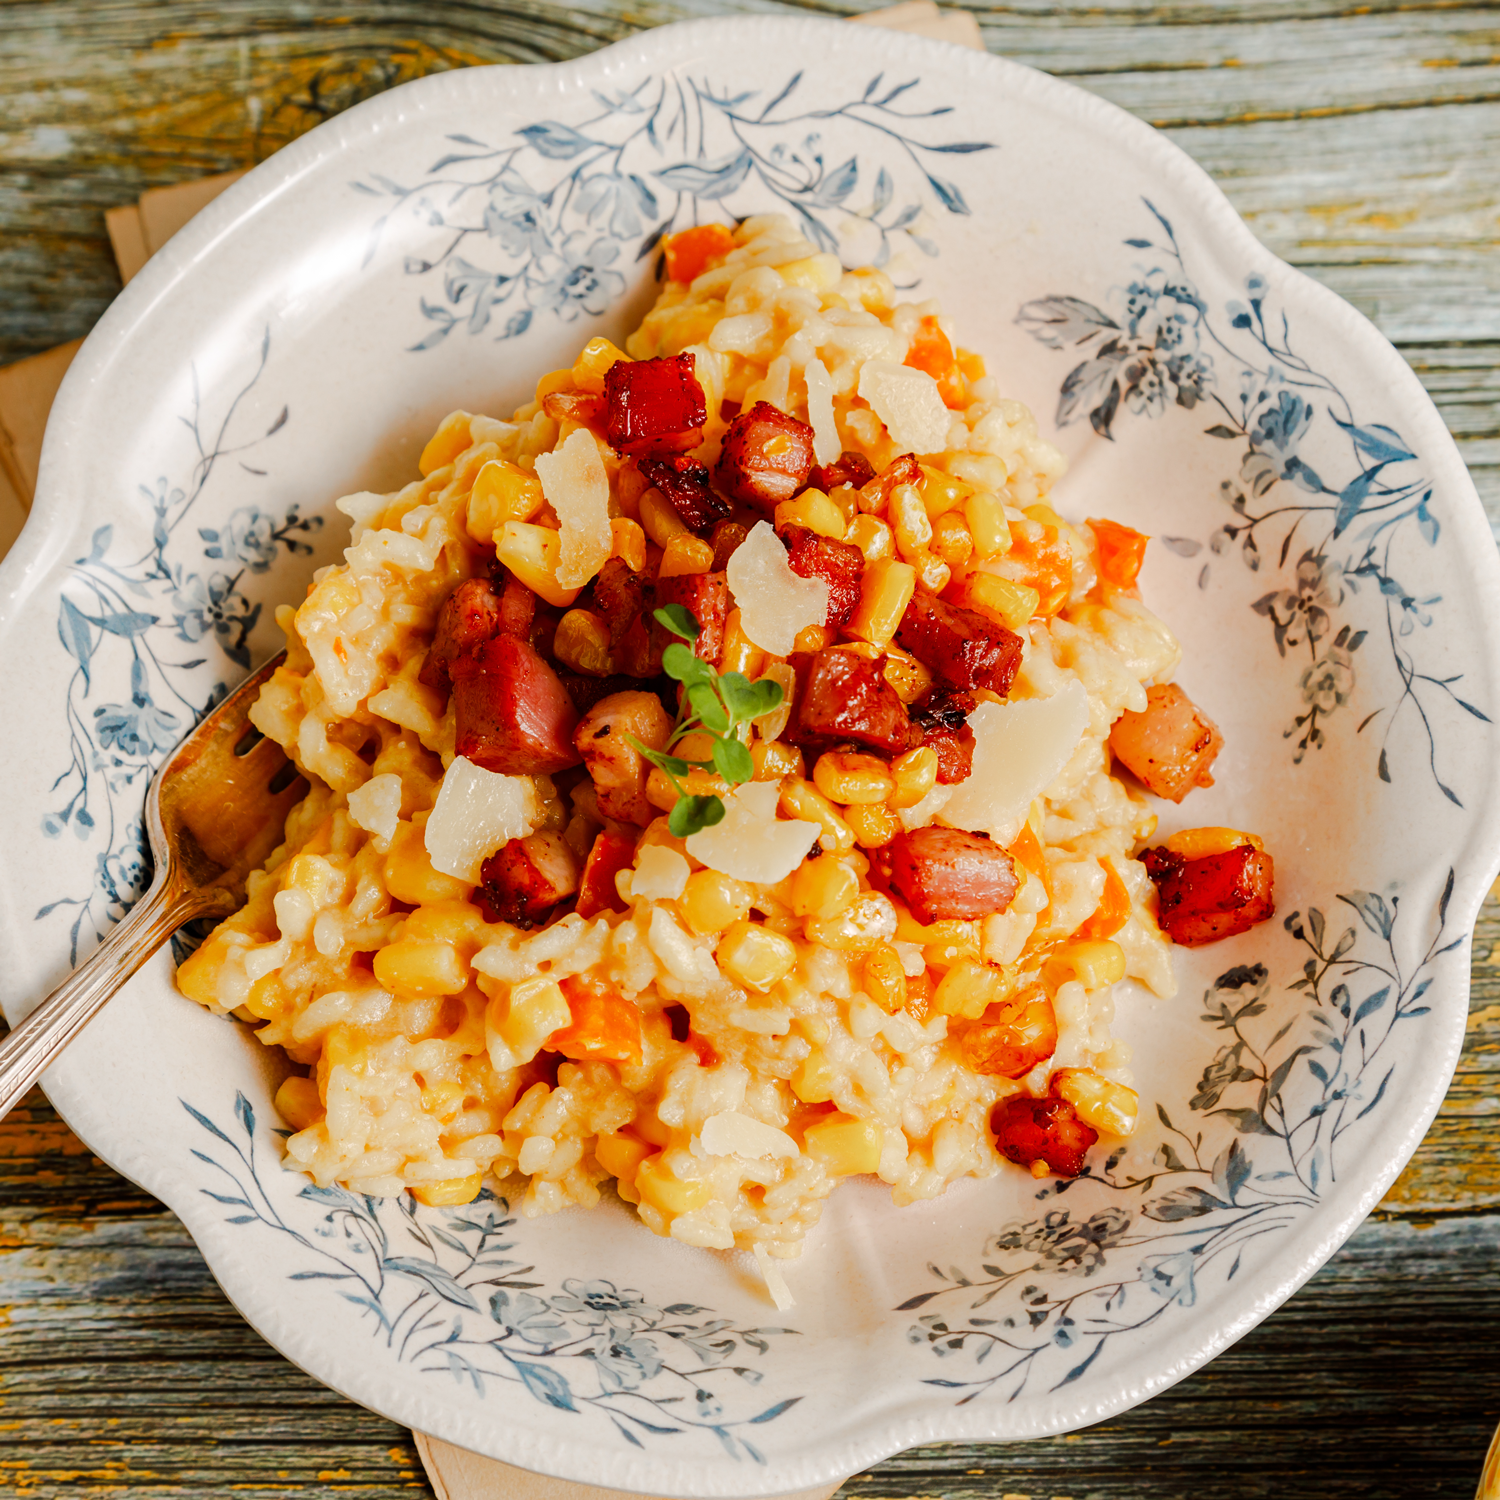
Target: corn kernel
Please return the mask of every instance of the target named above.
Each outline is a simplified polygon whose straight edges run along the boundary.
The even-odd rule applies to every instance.
[[[910,808],[924,799],[935,787],[938,769],[938,756],[930,746],[922,746],[905,753],[892,762],[890,768],[895,790],[890,803],[896,809]]]
[[[621,361],[630,362],[629,357],[604,337],[595,337],[588,342],[578,356],[571,372],[577,389],[590,394],[602,394],[605,388],[605,375],[614,364]]]
[[[655,766],[648,775],[645,791],[646,800],[661,811],[670,812],[675,806],[681,795],[665,772]],[[724,797],[730,790],[727,781],[713,773],[695,768],[684,777],[678,778],[687,795]]]
[[[544,502],[542,486],[537,476],[510,462],[496,459],[484,464],[475,479],[469,495],[466,525],[470,538],[482,544],[489,544],[506,521],[528,522],[542,509]]]
[[[1080,1119],[1098,1131],[1119,1136],[1128,1136],[1134,1132],[1138,1115],[1139,1101],[1134,1089],[1113,1082],[1089,1069],[1063,1069],[1053,1075],[1051,1085],[1053,1092],[1073,1105]]]
[[[842,913],[827,919],[812,917],[804,918],[803,931],[808,941],[842,952],[859,953],[867,952],[878,943],[889,940],[895,933],[894,907],[886,898],[876,893],[867,893],[854,900]]]
[[[907,563],[883,559],[867,566],[862,584],[860,602],[845,628],[848,634],[876,645],[885,646],[891,641],[914,594],[917,580],[916,571]]]
[[[855,839],[851,829],[813,784],[799,776],[788,776],[783,784],[779,801],[779,809],[785,817],[815,822],[820,825],[819,842],[826,853],[846,853],[854,847]]]
[[[851,906],[859,894],[859,879],[852,867],[835,858],[826,855],[817,859],[804,861],[792,878],[790,907],[796,916],[826,919],[837,917]]]
[[[1008,552],[1011,547],[1012,539],[1002,500],[992,493],[982,490],[970,496],[963,504],[964,516],[978,556],[983,559]]]
[[[628,1183],[632,1182],[642,1162],[653,1153],[653,1146],[637,1137],[617,1132],[598,1136],[594,1149],[594,1155],[600,1166],[612,1176]]]
[[[1027,624],[1040,607],[1040,595],[1036,589],[989,573],[975,571],[968,574],[963,581],[963,605],[1017,633],[1023,632]]]
[[[716,955],[720,969],[735,982],[762,993],[768,991],[794,968],[797,960],[796,948],[790,940],[760,925],[742,919],[729,927],[717,948]]]
[[[524,584],[548,603],[563,608],[572,605],[580,590],[576,588],[562,588],[556,576],[560,553],[560,538],[558,532],[542,526],[508,520],[495,539],[498,560]]]
[[[929,544],[933,535],[931,522],[918,489],[909,485],[898,485],[893,489],[888,503],[887,516],[893,528],[896,546],[901,555],[909,562],[915,562],[916,558]]]
[[[867,564],[893,558],[895,554],[895,538],[890,526],[876,516],[861,513],[851,521],[846,531],[845,540],[859,549]]]
[[[481,1189],[484,1173],[483,1168],[477,1168],[466,1176],[414,1184],[409,1187],[413,1197],[426,1206],[433,1207],[462,1205],[474,1201]]]
[[[726,619],[720,671],[725,672],[738,672],[752,680],[756,679],[760,674],[765,662],[765,653],[749,639],[742,628],[741,613],[739,609],[731,609]]]
[[[416,906],[443,901],[465,899],[471,888],[468,882],[435,870],[425,847],[426,812],[398,825],[382,865],[384,885],[394,899]]]
[[[912,561],[919,583],[931,593],[940,593],[947,588],[952,576],[952,569],[942,558],[929,551],[925,551],[913,556]]]
[[[419,472],[425,477],[453,462],[471,444],[470,427],[471,415],[459,409],[446,416],[424,448],[418,460]]]
[[[712,1200],[713,1190],[711,1181],[707,1179],[684,1181],[673,1175],[662,1159],[662,1154],[658,1153],[645,1159],[636,1171],[635,1186],[642,1200],[666,1215],[675,1216],[703,1208]]]
[[[835,1114],[808,1127],[803,1134],[808,1152],[834,1176],[844,1176],[875,1172],[879,1166],[884,1134],[876,1121]]]
[[[402,937],[442,942],[454,946],[466,954],[481,945],[485,939],[485,923],[482,915],[474,905],[466,900],[447,900],[423,905],[408,915]]]
[[[892,842],[901,829],[900,821],[886,804],[857,804],[846,807],[844,816],[854,834],[857,846],[867,849],[881,848]]]
[[[219,980],[226,960],[234,949],[220,935],[221,929],[211,934],[199,948],[179,965],[175,979],[178,989],[189,998],[201,1004],[219,1006]]]
[[[865,993],[887,1013],[893,1014],[905,1008],[907,997],[906,976],[900,954],[888,943],[881,942],[875,945],[865,957],[862,968],[862,980]]]
[[[555,656],[565,665],[582,674],[597,677],[607,676],[613,668],[609,626],[599,614],[581,609],[573,609],[564,614],[556,629],[553,648]]]
[[[884,802],[894,791],[894,783],[885,762],[873,755],[855,752],[829,751],[820,756],[814,767],[813,778],[818,789],[833,803],[849,805]]]
[[[945,972],[961,962],[968,961],[978,962],[982,954],[982,923],[953,919],[948,919],[933,923],[925,929],[923,938],[924,956],[928,966]]]
[[[842,511],[824,492],[810,488],[792,500],[780,502],[775,508],[774,523],[778,532],[787,526],[796,526],[808,529],[821,536],[843,541],[848,526]]]
[[[618,517],[611,520],[612,544],[611,555],[620,559],[635,573],[641,573],[646,565],[646,540],[644,531],[638,522],[627,517]]]
[[[925,695],[933,686],[933,677],[926,667],[909,653],[894,646],[887,646],[881,673],[903,703],[910,705]]]
[[[804,1103],[819,1103],[831,1100],[833,1086],[836,1081],[836,1074],[825,1054],[819,1050],[814,1050],[796,1069],[790,1081],[792,1090],[796,1097]]]
[[[927,515],[935,523],[940,516],[956,511],[974,492],[974,486],[958,478],[924,464],[920,466],[922,475],[919,489]]]
[[[793,647],[794,653],[815,653],[830,644],[833,633],[824,626],[815,624],[803,628],[795,637]]]
[[[706,867],[690,874],[678,903],[679,910],[692,931],[699,935],[720,932],[748,916],[754,893],[746,883]]]
[[[948,512],[938,518],[933,527],[932,552],[952,569],[957,570],[967,564],[974,552],[974,542],[967,526],[961,516],[954,512]]]
[[[1221,854],[1247,845],[1263,851],[1264,845],[1259,836],[1223,827],[1208,827],[1179,831],[1167,837],[1163,842],[1165,848],[1187,860],[1194,860]]]
[[[839,284],[840,291],[857,301],[865,310],[873,313],[878,317],[892,309],[895,299],[895,287],[890,277],[881,269],[870,267],[862,267],[845,273]]]
[[[486,1011],[486,1029],[491,1063],[499,1073],[531,1061],[552,1033],[570,1024],[572,1019],[570,1007],[558,984],[544,976],[534,975],[511,985],[508,991],[490,999]]]
[[[293,1075],[285,1079],[274,1095],[274,1108],[294,1131],[302,1131],[323,1117],[325,1112],[315,1079]]]
[[[656,488],[648,488],[640,497],[640,523],[649,539],[664,549],[674,537],[691,536],[691,533],[670,501]]]
[[[659,579],[708,573],[712,568],[714,552],[711,543],[687,533],[671,537],[665,545],[658,571]]]
[[[614,498],[624,517],[639,520],[639,499],[651,486],[649,480],[633,465],[627,465],[619,470],[615,478]]]
[[[1044,966],[1044,976],[1054,989],[1075,976],[1088,991],[1103,988],[1124,978],[1126,967],[1125,953],[1118,943],[1110,939],[1096,939],[1070,943],[1061,948]]]
[[[801,751],[798,747],[781,740],[767,740],[757,737],[751,744],[750,749],[754,770],[753,779],[759,781],[779,780],[789,776],[801,778],[804,774],[804,764]]]
[[[839,284],[844,271],[839,258],[831,253],[823,252],[781,265],[776,269],[787,284],[821,293],[830,291]]]
[[[571,368],[554,370],[544,375],[539,379],[535,388],[535,399],[539,405],[545,402],[547,396],[560,392],[570,392],[577,389],[575,377]]]
[[[469,980],[468,966],[449,943],[403,937],[376,952],[373,964],[375,977],[384,989],[398,994],[428,996],[458,994],[467,987]]]
[[[939,1013],[974,1020],[981,1016],[989,1005],[1004,999],[1015,984],[1015,973],[965,958],[950,968],[939,983],[933,998],[933,1009]]]
[[[1067,525],[1063,518],[1051,507],[1043,503],[1038,503],[1023,508],[1023,513],[1030,519],[1042,525],[1060,529]]]

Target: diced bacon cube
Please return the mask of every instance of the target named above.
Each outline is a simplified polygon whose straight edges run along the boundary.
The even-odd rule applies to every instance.
[[[528,639],[531,635],[539,603],[539,597],[517,578],[502,569],[504,582],[500,598],[499,625],[497,633]]]
[[[943,688],[934,688],[919,702],[910,708],[911,721],[921,732],[920,744],[933,749],[938,757],[937,781],[942,785],[955,785],[968,779],[971,772],[976,737],[966,720],[976,706],[976,699],[970,694]]]
[[[569,845],[555,832],[541,832],[510,841],[482,863],[480,884],[473,896],[489,922],[508,922],[527,929],[545,918],[554,906],[576,893],[579,887],[579,861]]]
[[[833,463],[815,468],[810,475],[809,481],[811,485],[827,493],[843,485],[861,488],[875,479],[875,471],[865,455],[845,450]]]
[[[1210,769],[1225,741],[1214,722],[1201,712],[1183,690],[1174,683],[1156,684],[1147,690],[1148,707],[1142,712],[1125,711],[1114,725],[1109,744],[1115,756],[1154,794],[1179,804],[1193,788],[1213,785]]]
[[[580,762],[572,738],[578,716],[557,674],[528,643],[502,634],[456,657],[451,669],[456,730],[456,753],[489,770],[510,774],[551,774]]]
[[[619,822],[644,826],[657,816],[657,810],[645,798],[645,787],[650,768],[641,752],[629,742],[633,739],[653,750],[664,750],[674,723],[655,694],[635,689],[614,694],[598,702],[579,722],[573,740],[590,773],[602,815]]]
[[[849,619],[860,600],[864,568],[863,554],[852,545],[820,535],[806,528],[789,526],[777,534],[787,549],[789,566],[794,573],[803,578],[821,578],[829,584],[829,595],[825,625],[832,630],[838,630]]]
[[[606,439],[619,453],[683,452],[699,444],[707,417],[706,397],[695,375],[695,355],[685,354],[639,361],[619,360],[605,373]]]
[[[765,402],[757,402],[751,409],[736,416],[726,432],[714,476],[715,486],[727,495],[771,512],[778,503],[792,498],[806,487],[814,462],[814,435],[811,427]]]
[[[504,618],[502,599],[486,579],[470,578],[459,584],[448,597],[439,613],[436,631],[419,679],[423,684],[446,697],[451,687],[451,666],[457,656],[501,632]]]
[[[991,1005],[979,1020],[963,1031],[960,1044],[965,1060],[976,1072],[1019,1079],[1054,1054],[1059,1038],[1053,1005],[1039,985],[1017,999]]]
[[[1158,892],[1158,923],[1175,943],[1193,948],[1243,933],[1274,914],[1274,863],[1271,855],[1249,843],[1224,852],[1189,860],[1165,848],[1148,848],[1140,857]]]
[[[977,612],[947,603],[922,587],[916,590],[897,630],[896,641],[946,684],[966,692],[980,687],[1004,696],[1008,693],[1023,656],[1021,637]]]
[[[1057,1098],[1038,1099],[1025,1094],[1014,1094],[998,1102],[991,1113],[990,1124],[999,1153],[1018,1165],[1032,1169],[1039,1160],[1052,1173],[1065,1178],[1075,1178],[1082,1172],[1086,1153],[1098,1140],[1097,1132],[1078,1118],[1073,1106],[1065,1100]]]
[[[891,844],[889,863],[892,884],[919,920],[925,923],[948,919],[971,920],[1006,911],[1020,886],[1009,853],[984,835],[931,825],[900,833]]]
[[[908,748],[912,733],[905,705],[886,680],[879,664],[847,650],[825,648],[812,657],[793,661],[798,670],[798,697],[789,738],[798,741],[850,741],[887,754],[900,754]]]
[[[592,585],[594,609],[608,623],[612,648],[617,648],[632,624],[646,614],[647,582],[641,575],[636,573],[620,558],[610,558],[603,564]]]
[[[636,839],[629,835],[606,830],[596,836],[584,865],[575,910],[580,917],[590,918],[606,910],[625,912],[628,908],[618,895],[615,878],[620,871],[631,867],[635,855]]]
[[[708,468],[695,460],[679,456],[645,459],[639,463],[640,472],[671,504],[689,531],[700,532],[728,517],[731,511],[730,503],[709,487],[710,475]]]
[[[726,576],[722,571],[700,574],[680,575],[658,580],[655,587],[655,608],[674,603],[683,605],[701,627],[695,647],[695,654],[707,662],[717,662],[722,655],[725,629],[730,599]],[[653,629],[657,651],[673,639],[657,624]]]

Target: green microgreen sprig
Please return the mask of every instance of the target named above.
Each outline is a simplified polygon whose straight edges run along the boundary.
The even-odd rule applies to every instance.
[[[656,751],[629,735],[630,743],[648,762],[664,772],[680,796],[669,817],[669,830],[680,839],[720,823],[726,814],[723,802],[719,796],[689,794],[680,780],[695,769],[713,771],[733,787],[753,779],[752,757],[739,731],[755,719],[775,711],[783,702],[783,688],[774,681],[762,679],[752,682],[739,672],[720,673],[691,650],[701,631],[697,620],[683,605],[672,603],[655,610],[652,617],[676,638],[662,653],[663,671],[684,687],[678,721],[665,749]],[[707,732],[713,739],[711,761],[692,761],[671,753],[671,747],[692,732]]]

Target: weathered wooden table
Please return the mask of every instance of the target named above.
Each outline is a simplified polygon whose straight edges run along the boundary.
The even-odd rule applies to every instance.
[[[1442,409],[1500,526],[1500,23],[1492,0],[1103,0],[1087,8],[1018,0],[976,11],[990,49],[1072,79],[1164,128],[1213,174],[1267,245],[1353,301],[1402,349]],[[911,1451],[849,1481],[843,1495],[1134,1500],[1404,1500],[1432,1494],[1470,1500],[1500,1397],[1500,913],[1492,900],[1478,926],[1469,1041],[1445,1106],[1413,1163],[1374,1216],[1301,1295],[1207,1369],[1141,1409],[1079,1434],[1015,1447],[951,1445]],[[792,10],[768,0],[426,0],[4,0],[0,5],[0,364],[83,334],[119,289],[101,212],[152,187],[251,163],[356,100],[427,71],[484,62],[537,62],[572,57],[646,26],[723,9]],[[373,1497],[427,1489],[407,1433],[316,1385],[266,1346],[226,1303],[175,1217],[93,1159],[37,1095],[0,1127],[0,1495],[222,1496],[232,1490]],[[849,0],[826,0],[829,14],[863,8]]]

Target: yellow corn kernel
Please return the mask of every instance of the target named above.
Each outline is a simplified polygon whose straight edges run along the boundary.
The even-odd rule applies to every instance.
[[[516,983],[489,1001],[486,1010],[486,1025],[490,1059],[497,1072],[531,1062],[553,1032],[571,1023],[571,1010],[557,982],[540,975],[534,975]]]
[[[1226,853],[1233,849],[1248,845],[1259,850],[1265,849],[1260,836],[1222,827],[1207,827],[1179,831],[1167,837],[1163,842],[1165,848],[1187,860],[1193,860]]]
[[[664,549],[674,537],[691,536],[691,533],[670,501],[655,488],[649,488],[639,497],[640,523],[649,539]]]
[[[897,549],[908,562],[913,562],[932,540],[932,525],[919,491],[911,485],[897,485],[890,494],[887,515],[893,529]]]
[[[436,870],[432,865],[425,846],[426,813],[419,813],[409,822],[400,822],[383,862],[382,873],[385,887],[394,899],[416,906],[443,901],[465,899],[471,888],[469,883]]]
[[[623,517],[639,520],[639,504],[642,494],[651,487],[649,480],[633,465],[627,465],[619,470],[615,478],[614,496]]]
[[[794,968],[797,958],[795,945],[785,937],[757,924],[742,919],[731,925],[718,945],[716,955],[719,967],[731,980],[762,993],[768,991]]]
[[[468,500],[466,526],[471,539],[481,544],[489,544],[507,521],[529,522],[543,507],[544,497],[540,481],[536,475],[504,460],[493,460],[482,466],[475,479]]]
[[[963,504],[964,515],[978,556],[984,558],[1008,552],[1013,544],[1002,500],[991,492],[981,491],[970,496]]]
[[[402,937],[446,943],[467,952],[467,945],[477,946],[485,940],[485,923],[482,915],[473,904],[465,900],[447,900],[422,905],[408,916]]]
[[[670,538],[664,547],[658,570],[658,579],[709,573],[712,569],[714,553],[710,543],[690,534],[684,533]]]
[[[466,1086],[454,1080],[436,1080],[426,1082],[421,1090],[422,1105],[425,1112],[440,1120],[449,1121],[458,1111],[467,1093]]]
[[[1003,1000],[1015,982],[1014,975],[1004,969],[965,959],[952,966],[939,982],[933,998],[933,1010],[938,1013],[973,1020],[979,1018],[990,1004]]]
[[[738,672],[753,680],[759,677],[765,662],[765,653],[743,632],[740,609],[731,609],[728,614],[725,625],[721,667],[722,672]]]
[[[617,1132],[598,1136],[594,1148],[594,1155],[600,1166],[612,1176],[628,1183],[632,1182],[641,1163],[653,1153],[653,1146],[638,1137]]]
[[[906,975],[901,957],[889,943],[882,942],[875,945],[865,957],[862,968],[862,984],[867,996],[890,1015],[904,1009],[907,997]]]
[[[547,527],[508,520],[496,536],[495,541],[498,560],[524,584],[548,603],[558,607],[569,607],[581,591],[577,588],[564,588],[558,583],[556,575],[560,553],[560,533]]]
[[[605,388],[605,376],[610,368],[619,361],[630,362],[629,357],[604,337],[595,337],[586,344],[576,360],[571,373],[577,389],[590,394],[602,394]]]
[[[425,996],[457,994],[466,988],[469,981],[468,967],[452,945],[441,942],[403,937],[381,949],[375,954],[373,966],[376,978],[383,988],[398,994]]]
[[[804,1103],[819,1103],[831,1100],[833,1086],[836,1081],[836,1074],[825,1054],[816,1048],[796,1069],[790,1081],[792,1090],[796,1097]]]
[[[225,962],[232,952],[241,951],[230,946],[219,934],[222,929],[210,935],[199,948],[179,965],[175,978],[178,989],[189,998],[201,1004],[215,1006],[219,1004],[219,981]]]
[[[1126,967],[1125,954],[1120,945],[1111,939],[1082,940],[1066,944],[1044,965],[1044,976],[1054,989],[1075,976],[1088,991],[1103,988],[1124,978]]]
[[[886,648],[882,670],[883,677],[905,704],[914,703],[932,689],[933,676],[922,663],[905,651],[892,645]]]
[[[810,917],[804,919],[803,932],[808,941],[842,952],[863,953],[892,936],[892,905],[886,898],[875,893],[868,893],[854,900],[841,914],[825,919]]]
[[[679,738],[673,748],[674,755],[693,762],[710,762],[716,737],[708,731],[691,731]]]
[[[938,518],[933,526],[932,552],[952,569],[960,569],[969,561],[974,551],[973,539],[965,522],[957,512],[948,512]]]
[[[793,647],[794,653],[815,653],[831,643],[832,633],[825,626],[815,624],[803,628],[795,637]]]
[[[798,747],[781,740],[765,740],[757,737],[749,747],[754,768],[753,779],[759,781],[779,780],[789,776],[801,778],[804,774],[804,764],[801,751]]]
[[[989,573],[976,571],[968,574],[963,581],[963,604],[999,624],[1017,633],[1021,633],[1040,606],[1040,595],[1036,589]]]
[[[817,859],[804,861],[792,878],[791,893],[791,909],[796,916],[826,919],[837,917],[851,906],[859,894],[859,877],[849,865],[835,858],[825,855]]]
[[[800,776],[788,776],[782,787],[779,803],[781,813],[789,818],[815,822],[820,825],[819,841],[825,853],[846,853],[854,847],[854,833],[816,787]]]
[[[1040,524],[1057,528],[1064,528],[1068,524],[1051,506],[1041,503],[1037,503],[1023,508],[1023,513],[1030,519]]]
[[[937,921],[925,929],[925,934],[920,940],[924,946],[924,957],[929,967],[945,971],[964,961],[978,962],[982,952],[982,927],[980,923],[955,919]]]
[[[983,379],[988,372],[983,356],[958,346],[955,350],[956,359],[960,370],[967,380],[971,382]]]
[[[895,554],[895,536],[888,524],[874,515],[860,514],[853,519],[848,526],[844,539],[859,549],[867,564],[893,558]]]
[[[597,677],[607,676],[613,668],[609,627],[602,617],[591,611],[573,608],[563,616],[556,629],[553,648],[555,656],[565,665],[582,674]]]
[[[893,841],[901,827],[898,819],[886,804],[853,804],[845,809],[844,816],[855,836],[856,842],[860,848],[873,849],[883,847]]]
[[[782,265],[776,268],[786,284],[822,293],[830,291],[839,284],[843,271],[839,257],[830,253],[824,252]]]
[[[426,1206],[433,1207],[462,1205],[474,1201],[481,1189],[484,1173],[483,1168],[477,1168],[466,1176],[414,1184],[410,1188],[413,1197]]]
[[[814,767],[813,780],[818,789],[833,803],[846,805],[884,802],[894,792],[894,783],[885,762],[874,755],[855,752],[829,751],[820,756]]]
[[[876,645],[885,646],[890,642],[914,594],[917,580],[916,572],[909,564],[892,560],[881,560],[867,566],[862,584],[860,602],[845,628],[848,634]]]
[[[470,428],[471,414],[458,409],[446,416],[424,448],[418,460],[419,472],[425,477],[453,462],[471,443]]]
[[[661,1152],[645,1158],[635,1173],[635,1186],[642,1200],[666,1215],[675,1216],[703,1208],[712,1200],[713,1190],[711,1181],[707,1179],[684,1181],[673,1175],[662,1159]]]
[[[919,488],[927,515],[935,522],[941,516],[954,511],[963,505],[976,492],[971,484],[927,465],[921,465],[922,479]]]
[[[890,277],[881,269],[870,267],[862,267],[846,273],[840,283],[840,290],[854,298],[866,310],[879,316],[891,310],[895,300],[895,287]]]
[[[1129,1087],[1112,1082],[1090,1069],[1062,1069],[1053,1075],[1051,1086],[1055,1093],[1073,1105],[1078,1115],[1084,1122],[1100,1132],[1120,1136],[1129,1136],[1134,1132],[1138,1115],[1139,1102],[1137,1093]]]
[[[611,555],[620,559],[634,572],[639,573],[645,569],[647,557],[645,532],[638,522],[627,517],[618,517],[611,520],[612,544]]]
[[[282,872],[281,885],[282,890],[299,890],[308,896],[316,907],[324,905],[337,878],[333,866],[319,855],[304,853],[295,856],[288,861]]]
[[[905,753],[892,762],[890,768],[895,790],[890,802],[894,808],[901,809],[915,806],[935,788],[938,769],[938,756],[931,747],[923,746]]]
[[[312,1078],[293,1075],[285,1079],[277,1090],[274,1099],[275,1109],[295,1132],[306,1129],[324,1116],[325,1110],[319,1095],[316,1081]]]
[[[754,896],[751,888],[743,882],[715,870],[704,868],[690,874],[678,903],[679,910],[692,931],[699,935],[720,932],[747,916]]]
[[[671,812],[681,795],[665,772],[655,766],[648,775],[645,791],[646,800],[653,806],[665,812]],[[687,795],[724,797],[730,790],[727,781],[713,773],[695,768],[679,780]]]
[[[875,1172],[879,1166],[884,1134],[876,1121],[836,1114],[807,1127],[804,1133],[805,1144],[810,1155],[820,1162],[831,1175],[844,1176]]]
[[[919,583],[930,592],[937,594],[946,589],[952,577],[952,569],[942,558],[929,551],[925,551],[913,556],[912,561]]]
[[[774,523],[778,532],[785,526],[797,526],[811,530],[819,535],[836,540],[844,540],[848,525],[841,509],[822,491],[810,488],[792,500],[780,502],[775,508]]]

